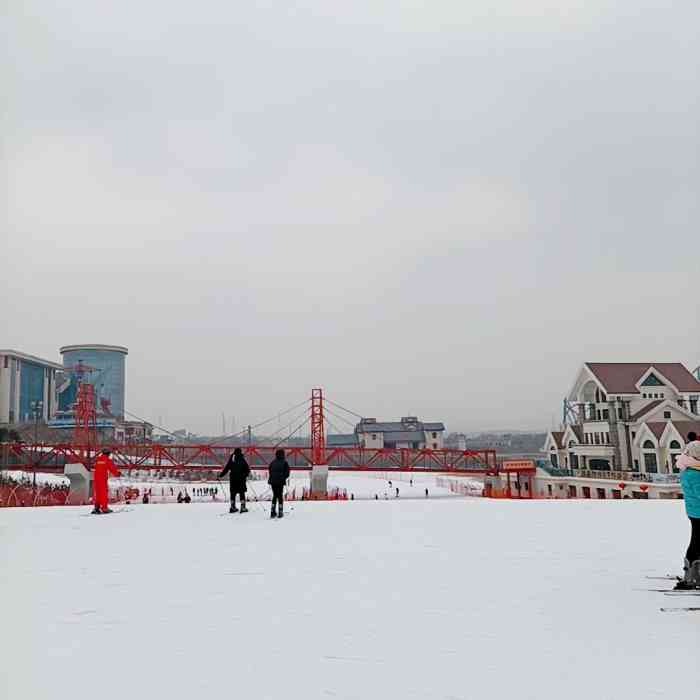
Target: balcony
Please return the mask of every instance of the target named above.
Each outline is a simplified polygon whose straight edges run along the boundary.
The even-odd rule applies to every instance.
[[[551,468],[545,470],[553,476],[579,478],[608,480],[626,482],[641,482],[659,484],[679,484],[678,474],[657,474],[627,471],[606,471],[575,469],[557,469]]]

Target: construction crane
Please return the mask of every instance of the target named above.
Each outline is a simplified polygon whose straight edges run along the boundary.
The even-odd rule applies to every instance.
[[[80,360],[74,365],[65,367],[64,371],[74,377],[77,387],[75,401],[70,407],[74,415],[73,442],[79,448],[82,460],[86,463],[91,459],[92,453],[96,448],[98,441],[97,437],[95,389],[92,383],[87,379],[90,375],[101,370],[85,364]]]

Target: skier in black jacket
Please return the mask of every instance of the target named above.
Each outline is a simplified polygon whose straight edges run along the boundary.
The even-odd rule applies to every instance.
[[[234,452],[230,457],[219,478],[223,478],[228,472],[230,481],[230,498],[231,500],[230,513],[234,513],[238,511],[236,507],[236,494],[240,495],[240,512],[243,513],[247,512],[246,501],[245,495],[247,490],[246,480],[250,473],[250,468],[243,454],[241,448],[235,448]]]
[[[272,487],[272,497],[271,518],[279,517],[283,518],[283,493],[286,482],[290,474],[290,470],[289,465],[286,460],[284,450],[278,449],[275,454],[275,459],[270,463],[269,468],[268,484]],[[275,511],[275,504],[278,504],[278,512]]]

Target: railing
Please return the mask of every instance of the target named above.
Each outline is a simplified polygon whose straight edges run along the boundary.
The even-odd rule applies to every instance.
[[[383,471],[387,470],[476,473],[488,473],[497,471],[498,465],[495,451],[490,449],[476,450],[463,450],[397,449],[343,448],[325,447],[322,457],[331,469],[350,469],[360,471]],[[184,469],[196,471],[221,468],[233,450],[234,445],[163,445],[150,443],[142,445],[109,445],[114,462],[121,469],[180,470]],[[0,467],[31,470],[34,466],[38,472],[62,472],[65,462],[82,462],[86,459],[81,446],[69,444],[31,445],[20,443],[2,444]],[[267,466],[274,457],[276,446],[241,445],[251,468]],[[292,446],[285,449],[287,461],[292,469],[308,469],[312,461],[311,447]]]
[[[679,474],[666,474],[648,473],[628,471],[611,471],[559,469],[538,464],[551,476],[560,477],[584,478],[620,481],[630,481],[665,484],[675,484],[679,482]]]

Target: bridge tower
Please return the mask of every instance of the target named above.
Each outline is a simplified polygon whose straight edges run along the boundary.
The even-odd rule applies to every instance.
[[[310,487],[312,496],[323,496],[327,495],[328,468],[325,457],[325,434],[323,404],[323,388],[316,388],[312,390],[311,407],[311,472]]]
[[[317,388],[312,390],[311,408],[311,441],[312,465],[321,465],[325,464],[325,435],[323,405],[323,392],[322,388]]]

